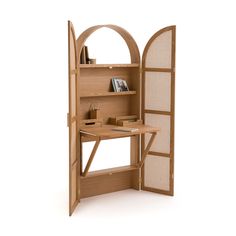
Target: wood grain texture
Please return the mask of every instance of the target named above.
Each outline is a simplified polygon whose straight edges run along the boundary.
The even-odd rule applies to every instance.
[[[147,155],[156,136],[156,132],[154,133],[152,133],[151,137],[148,143],[146,148],[144,150],[142,154],[141,163],[140,161],[139,166],[141,169],[143,165]]]
[[[115,116],[126,116],[131,114],[131,110],[132,104],[131,97],[137,97],[137,95],[133,95],[131,96],[109,96],[83,97],[80,101],[80,119],[83,120],[88,119],[90,115],[89,111],[90,111],[91,104],[95,104],[100,107],[101,116],[103,120],[103,124],[108,124],[109,122],[109,118]]]
[[[171,118],[170,133],[171,131],[170,138],[170,159],[171,157],[170,164],[170,195],[174,196],[174,150],[175,130],[175,75],[176,67],[175,69],[176,63],[176,28],[174,25],[172,28],[172,49],[171,66],[172,70],[171,75],[171,114],[172,112]]]
[[[117,173],[131,171],[136,170],[138,169],[137,165],[133,164],[133,165],[124,166],[111,168],[100,170],[93,171],[89,172],[86,176],[81,176],[82,179],[89,178],[93,178],[98,176],[111,175]]]
[[[92,33],[93,33],[99,29],[103,28],[103,27],[111,29],[117,32],[125,41],[129,49],[131,59],[131,63],[139,63],[140,61],[140,56],[138,47],[135,41],[128,31],[118,26],[109,24],[110,25],[99,25],[91,27],[86,30],[81,34],[77,40],[78,50],[78,55],[80,55],[82,48],[83,47],[85,42]]]
[[[140,135],[135,135],[130,138],[130,165],[132,166],[136,166],[137,170],[137,171],[133,173],[132,180],[132,187],[137,190],[139,190],[139,181],[140,177],[139,172],[139,168],[137,167],[140,160],[139,161],[140,155]]]
[[[92,163],[92,162],[97,150],[100,143],[100,140],[98,140],[96,141],[90,156],[84,171],[83,174],[83,176],[86,176]]]
[[[77,75],[72,72],[77,70],[77,54],[76,41],[74,29],[72,23],[68,20],[68,70],[69,100],[69,123],[68,121],[69,127],[69,215],[71,215],[76,207],[80,199],[79,196],[80,179],[79,178],[79,155],[80,149],[78,145],[79,140],[78,125],[76,121],[77,114],[78,110],[78,90]]]
[[[118,126],[112,125],[103,125],[102,127],[86,128],[82,128],[81,131],[81,135],[90,135],[94,137],[96,137],[102,140],[102,139],[117,138],[125,137],[129,137],[141,134],[148,133],[155,133],[160,130],[159,129],[155,127],[145,125],[141,125],[129,126],[139,129],[136,131],[132,132],[116,131],[112,129]]]
[[[79,78],[80,84],[80,119],[87,119],[89,115],[89,111],[91,104],[96,104],[101,110],[101,114],[103,118],[104,124],[107,124],[109,120],[109,117],[116,116],[135,114],[140,118],[140,98],[139,100],[140,92],[139,68],[120,67],[116,67],[111,69],[107,68],[99,67],[98,68],[80,69],[80,74]],[[130,91],[124,92],[113,92],[113,89],[111,81],[112,77],[119,77],[126,80]]]
[[[79,65],[81,69],[85,69],[88,68],[86,69],[97,68],[105,68],[109,69],[120,68],[128,68],[126,67],[130,68],[133,67],[131,68],[135,67],[133,68],[138,67],[138,68],[140,67],[139,63],[133,63],[129,64],[81,64]]]
[[[136,93],[136,91],[132,91],[116,92],[106,92],[100,91],[102,92],[85,92],[81,93],[81,98],[97,97],[103,97],[118,96],[122,96],[135,95]]]
[[[123,190],[131,188],[136,187],[135,181],[134,180],[133,175],[137,175],[138,170],[134,169],[135,170],[129,170],[116,173],[112,174],[106,174],[98,176],[87,178],[81,178],[81,198],[84,198],[112,192]]]
[[[91,27],[84,31],[76,40],[72,23],[68,21],[69,57],[69,114],[68,118],[69,128],[70,156],[69,162],[70,182],[70,216],[82,197],[83,198],[130,188],[136,189],[140,189],[140,183],[141,171],[138,167],[140,160],[140,137],[141,139],[143,158],[141,162],[141,167],[145,162],[145,156],[150,155],[159,156],[165,160],[170,159],[170,173],[169,177],[170,187],[170,191],[148,187],[144,185],[144,181],[142,179],[142,189],[169,195],[173,195],[174,183],[173,179],[174,169],[174,102],[175,80],[175,26],[170,26],[159,31],[151,37],[144,50],[141,69],[140,64],[140,54],[136,43],[131,35],[121,27],[113,25],[99,25]],[[129,49],[131,59],[129,64],[79,64],[77,59],[85,42],[91,34],[103,27],[111,29],[120,34],[125,41]],[[140,130],[133,132],[112,131],[113,125],[108,125],[109,117],[134,115],[139,119],[145,120],[145,114],[161,115],[170,117],[170,153],[164,153],[152,150],[150,152],[149,145],[145,151],[144,134],[159,132],[158,128],[145,125],[133,125]],[[94,157],[100,141],[106,139],[121,138],[124,137],[131,137],[130,166],[106,169],[97,171],[89,172],[89,167]],[[152,108],[145,109],[145,72],[168,73],[171,75],[171,87],[170,110],[156,110]],[[145,59],[149,49],[154,41],[160,36],[171,30],[171,67],[165,66],[169,63],[159,63],[159,67],[152,63],[145,67]],[[83,128],[81,121],[89,118],[89,111],[92,104],[98,105],[101,112],[103,127],[87,127]],[[82,142],[93,140],[97,141],[90,157],[86,170],[85,176],[82,176]],[[130,92],[114,93],[111,82],[111,77],[121,77],[127,81]],[[165,44],[165,48],[169,51],[170,45]],[[142,168],[142,176],[144,176],[144,168]],[[155,139],[152,137],[150,143]],[[71,149],[72,145],[76,148]],[[170,58],[165,55],[164,58]]]

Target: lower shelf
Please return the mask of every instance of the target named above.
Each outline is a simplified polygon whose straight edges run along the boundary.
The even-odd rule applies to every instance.
[[[87,178],[95,177],[98,176],[111,175],[116,173],[123,172],[132,171],[138,169],[138,167],[134,165],[128,165],[130,166],[125,166],[112,168],[101,170],[89,172],[86,176],[80,176],[82,179]]]
[[[130,188],[138,190],[140,189],[139,182],[139,169],[135,166],[124,166],[122,167],[112,168],[108,169],[90,172],[88,173],[86,177],[80,176],[80,189],[79,187],[80,199],[81,199],[102,194],[109,193],[116,191],[124,190]]]

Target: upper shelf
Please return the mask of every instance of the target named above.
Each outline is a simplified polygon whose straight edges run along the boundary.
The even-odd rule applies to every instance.
[[[119,96],[134,95],[136,94],[136,91],[126,91],[122,92],[97,92],[87,93],[83,93],[79,96],[83,98],[90,97],[97,97],[112,96]]]
[[[82,68],[111,68],[109,69],[116,68],[138,68],[139,66],[139,64],[138,63],[134,63],[132,64],[79,64],[79,67]]]

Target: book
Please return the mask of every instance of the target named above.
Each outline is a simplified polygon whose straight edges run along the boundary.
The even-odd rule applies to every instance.
[[[89,54],[88,51],[88,47],[87,46],[83,46],[85,47],[85,52],[86,64],[90,64]]]
[[[128,127],[119,126],[117,127],[112,128],[112,130],[116,131],[131,132],[135,132],[140,130],[138,128]]]
[[[129,91],[129,89],[126,81],[123,79],[117,77],[113,77],[112,79],[112,83],[114,92],[120,92]]]
[[[84,45],[81,51],[80,58],[80,64],[86,64],[86,54],[85,47]]]
[[[80,60],[80,64],[90,64],[90,60],[89,56],[88,47],[87,46],[83,46],[82,51],[81,49]]]
[[[117,92],[115,82],[115,78],[112,78],[112,84],[114,92]]]

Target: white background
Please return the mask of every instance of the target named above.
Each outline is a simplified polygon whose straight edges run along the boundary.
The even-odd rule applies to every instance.
[[[236,127],[235,123],[236,79],[235,72],[236,38],[235,25],[236,19],[234,1],[147,1],[92,1],[42,1],[13,1],[9,0],[0,2],[0,171],[0,235],[119,235],[123,234],[142,235],[182,235],[235,235],[236,200],[236,164],[235,141]],[[67,99],[67,23],[69,19],[73,22],[77,36],[84,30],[93,25],[110,23],[119,25],[129,31],[135,39],[141,51],[152,34],[163,27],[173,24],[177,25],[176,123],[175,174],[175,197],[169,197],[147,192],[138,192],[129,190],[88,199],[81,202],[73,217],[68,217],[68,131],[66,127]],[[114,47],[114,55],[118,48]]]

